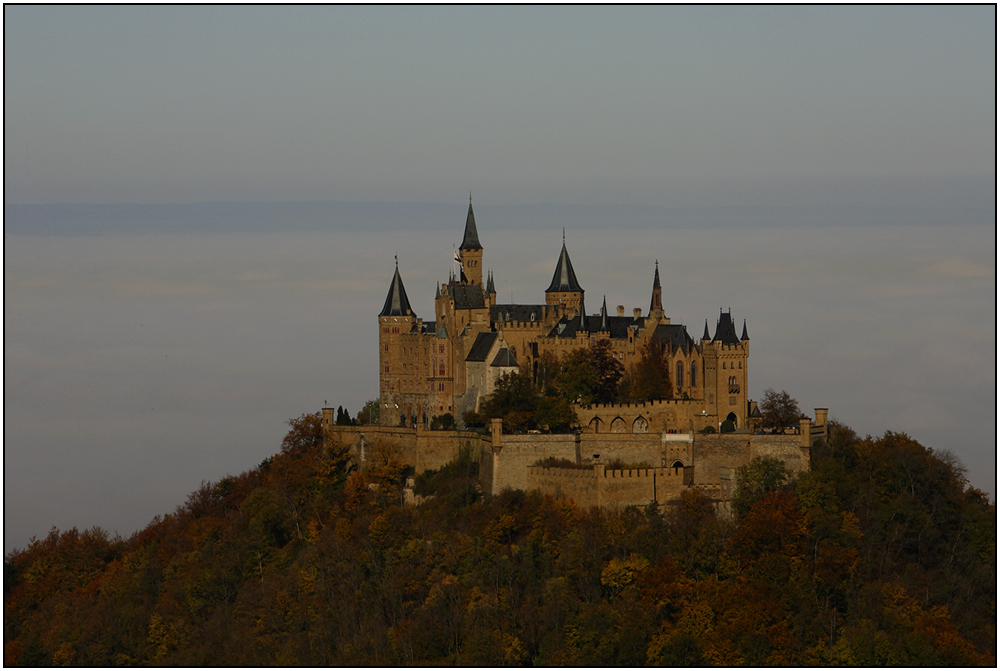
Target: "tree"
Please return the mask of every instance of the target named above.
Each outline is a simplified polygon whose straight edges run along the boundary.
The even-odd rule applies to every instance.
[[[755,457],[750,463],[737,469],[735,491],[732,498],[732,509],[738,518],[744,517],[754,505],[768,494],[779,490],[788,479],[790,474],[784,463],[780,460],[772,457]]]
[[[651,338],[641,350],[639,361],[632,366],[630,380],[623,382],[621,391],[632,401],[648,401],[667,398],[672,398],[672,387],[670,382],[669,367],[664,344]]]
[[[764,393],[764,399],[760,405],[760,410],[765,420],[765,426],[773,428],[778,433],[784,433],[785,428],[799,419],[802,415],[796,400],[783,390],[779,393],[769,387]]]
[[[357,420],[359,424],[379,424],[379,414],[380,404],[378,399],[375,399],[367,401],[357,416]]]
[[[494,390],[490,397],[482,404],[480,414],[485,418],[502,418],[504,422],[504,430],[510,432],[518,432],[536,428],[534,416],[538,402],[538,394],[529,375],[521,372],[512,372],[498,379]]]
[[[580,348],[571,352],[563,358],[560,372],[556,380],[562,396],[570,402],[588,405],[594,401],[594,392],[598,382],[598,376],[591,352],[585,348]]]
[[[287,420],[287,424],[291,427],[282,442],[281,450],[282,454],[293,455],[303,453],[320,445],[323,439],[322,422],[322,417],[320,413],[304,414],[297,418]]]
[[[618,401],[618,388],[624,372],[624,366],[615,356],[610,339],[600,339],[593,343],[590,350],[597,380],[593,391],[594,401],[603,404],[614,403]]]
[[[456,427],[456,423],[452,413],[445,413],[445,414],[433,417],[431,421],[430,430],[454,430]]]

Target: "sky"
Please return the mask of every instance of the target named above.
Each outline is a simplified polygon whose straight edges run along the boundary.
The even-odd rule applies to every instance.
[[[341,403],[354,412],[377,391],[375,323],[397,255],[411,301],[420,315],[432,315],[433,282],[445,280],[472,190],[486,256],[502,295],[539,303],[555,263],[562,227],[589,305],[646,306],[653,260],[660,260],[666,313],[696,336],[724,308],[748,322],[751,338],[751,397],[770,387],[789,390],[807,412],[821,406],[860,432],[906,431],[930,447],[953,450],[969,469],[970,482],[996,497],[996,19],[994,7],[55,7],[5,6],[4,552],[58,527],[100,525],[126,535],[179,504],[202,482],[247,470],[278,449],[287,418]]]

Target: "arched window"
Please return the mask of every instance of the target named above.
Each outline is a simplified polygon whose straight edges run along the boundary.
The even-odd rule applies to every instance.
[[[676,364],[676,385],[679,387],[683,386],[684,374],[684,365],[682,361],[678,361]]]
[[[610,429],[612,433],[625,433],[626,429],[626,425],[623,419],[619,417],[617,417],[612,421]]]
[[[726,364],[724,361],[722,364],[722,369],[725,370],[726,368]]]
[[[444,376],[445,374],[445,364],[443,360],[442,359],[439,363],[439,376]]]
[[[640,416],[634,421],[632,429],[633,433],[648,433],[648,424],[645,418]]]
[[[691,361],[690,379],[689,383],[692,387],[697,385],[697,370],[696,361]]]

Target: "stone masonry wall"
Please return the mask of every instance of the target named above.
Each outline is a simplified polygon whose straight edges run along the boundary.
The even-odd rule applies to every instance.
[[[696,435],[693,443],[694,482],[698,485],[716,485],[721,488],[722,498],[729,498],[737,469],[758,456],[774,457],[782,460],[792,473],[809,470],[809,448],[801,447],[801,437],[797,435],[765,435],[734,433],[720,434]]]
[[[400,447],[403,462],[414,467],[417,474],[426,470],[437,469],[457,458],[462,445],[469,445],[477,455],[481,438],[479,434],[474,432],[442,431],[425,430],[419,425],[415,428],[400,427],[364,426],[332,426],[326,427],[327,432],[342,444],[349,445],[352,457],[358,465],[365,462],[367,448],[378,440]]]

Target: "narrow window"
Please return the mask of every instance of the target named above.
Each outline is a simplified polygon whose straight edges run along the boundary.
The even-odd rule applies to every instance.
[[[697,369],[696,362],[692,360],[691,364],[690,379],[690,386],[697,386],[697,380],[696,373]]]
[[[678,361],[676,365],[676,385],[679,387],[683,386],[684,372],[684,366],[682,361]]]

